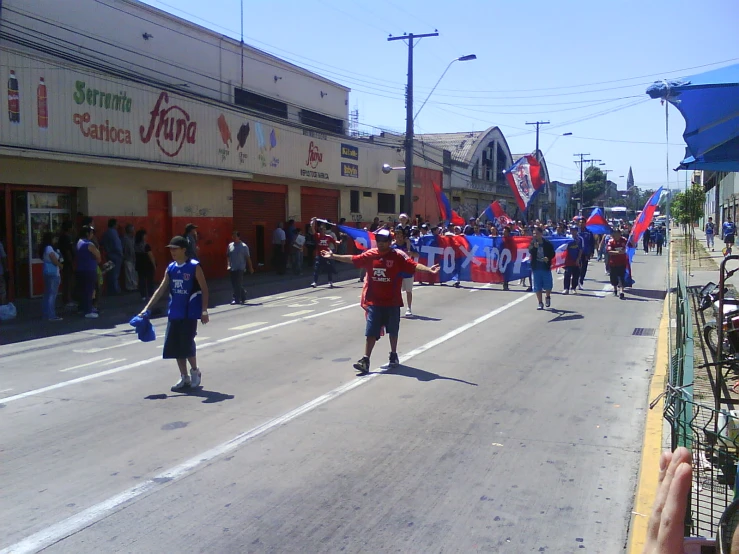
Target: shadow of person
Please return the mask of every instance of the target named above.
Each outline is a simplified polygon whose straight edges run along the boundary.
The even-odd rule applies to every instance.
[[[418,381],[427,382],[437,380],[447,380],[469,385],[474,386],[478,386],[478,384],[455,378],[443,376],[417,368],[405,365],[400,365],[395,368],[389,368],[383,372],[388,375],[395,375],[413,378],[417,379]]]
[[[199,387],[198,388],[177,394],[171,394],[169,395],[165,393],[146,396],[144,399],[149,400],[164,400],[170,398],[193,397],[200,397],[205,399],[201,403],[216,403],[228,400],[234,399],[236,396],[213,391],[206,390]]]
[[[659,300],[664,300],[667,294],[665,290],[643,289],[633,288],[628,289],[628,293],[632,295],[650,299]]]
[[[409,316],[404,319],[406,319],[424,321],[434,321],[436,322],[441,321],[443,320],[439,318],[427,317],[429,316],[412,315],[414,316]]]
[[[550,308],[550,311],[558,315],[548,321],[551,322],[572,321],[575,320],[584,319],[583,315],[577,312],[569,310],[565,310]]]

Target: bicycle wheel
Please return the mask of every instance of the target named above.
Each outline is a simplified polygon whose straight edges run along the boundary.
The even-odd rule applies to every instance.
[[[717,355],[718,349],[718,336],[717,329],[715,325],[705,325],[703,333],[705,342],[710,351],[714,357]]]
[[[719,522],[717,542],[719,554],[731,554],[732,541],[736,532],[737,525],[739,525],[739,500],[734,500],[726,509],[722,515]]]

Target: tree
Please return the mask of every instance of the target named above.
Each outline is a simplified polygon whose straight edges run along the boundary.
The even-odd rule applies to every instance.
[[[694,228],[700,218],[704,217],[705,193],[703,187],[699,184],[693,184],[691,188],[685,190],[673,195],[671,205],[671,216],[683,226],[685,232],[685,236],[690,238],[690,250],[694,252]]]
[[[584,186],[579,180],[573,187],[573,196],[579,200],[582,187],[582,194],[584,206],[592,206],[597,198],[601,196],[606,191],[606,176],[598,167],[590,166],[584,170]]]

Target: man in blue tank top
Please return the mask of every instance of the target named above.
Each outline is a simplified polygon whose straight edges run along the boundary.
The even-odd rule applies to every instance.
[[[188,241],[182,236],[173,237],[168,246],[174,261],[168,266],[160,286],[139,315],[143,316],[167,291],[169,292],[168,321],[163,352],[163,359],[176,359],[180,373],[180,380],[170,389],[174,392],[197,387],[201,384],[201,372],[197,365],[195,338],[197,331],[197,319],[201,320],[203,324],[207,324],[209,320],[207,309],[208,301],[208,287],[201,267],[198,261],[187,257]],[[190,375],[187,371],[188,361],[190,365]]]

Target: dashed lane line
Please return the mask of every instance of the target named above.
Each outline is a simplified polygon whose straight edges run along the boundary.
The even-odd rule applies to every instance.
[[[228,329],[231,330],[235,330],[233,331],[240,330],[238,331],[243,330],[264,325],[265,325],[269,322],[251,322],[246,324],[230,328]]]
[[[256,437],[263,435],[311,411],[384,374],[387,370],[379,368],[369,375],[358,377],[286,413],[238,435],[196,456],[112,497],[23,539],[1,550],[0,554],[23,553],[37,552],[82,530],[125,507],[129,506],[142,497],[147,496],[161,489],[168,484],[183,478],[217,458],[239,448]],[[483,315],[432,340],[400,357],[401,364],[441,344],[494,317],[533,296],[530,292],[505,305]]]
[[[314,312],[314,310],[301,310],[299,311],[286,314],[283,314],[282,318],[283,317],[299,317]]]
[[[113,360],[113,358],[106,358],[104,359],[95,361],[63,369],[59,370],[61,372],[65,372],[83,368]]]
[[[139,343],[139,339],[120,343],[110,346],[97,348],[83,349],[76,349],[71,352],[77,353],[84,354],[91,354],[122,347],[131,345]]]

